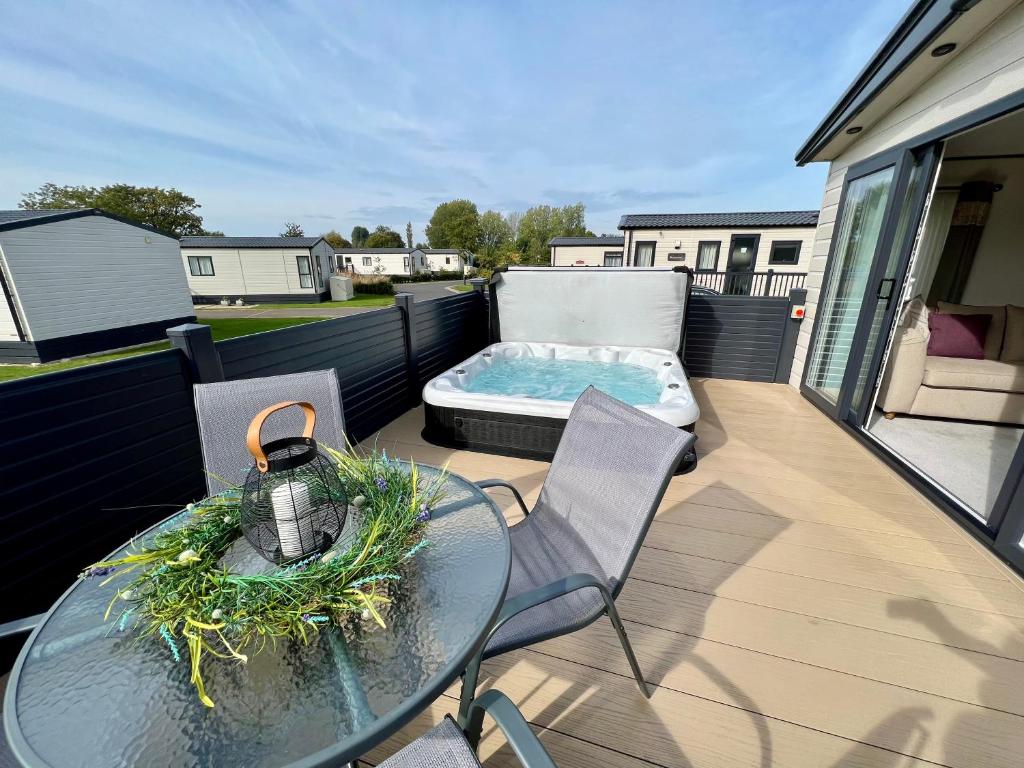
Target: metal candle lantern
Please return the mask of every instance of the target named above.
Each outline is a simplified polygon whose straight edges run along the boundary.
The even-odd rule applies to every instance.
[[[251,545],[267,560],[280,564],[327,551],[337,540],[347,517],[347,499],[344,488],[332,462],[320,452],[312,437],[316,418],[314,407],[308,402],[286,401],[266,408],[253,419],[248,429],[247,447],[256,462],[247,475],[242,494],[240,514],[242,530]],[[263,444],[260,435],[264,422],[273,413],[292,406],[300,407],[306,416],[302,437],[283,438]]]

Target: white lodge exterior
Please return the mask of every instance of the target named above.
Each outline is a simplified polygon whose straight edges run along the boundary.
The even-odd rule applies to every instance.
[[[600,236],[596,237],[556,237],[549,240],[551,266],[623,266],[623,250],[624,238],[620,236]]]
[[[33,363],[75,356],[165,339],[165,328],[195,319],[176,238],[143,225],[112,216],[97,209],[0,211],[0,362]]]
[[[764,272],[770,269],[779,272],[805,273],[810,263],[812,246],[818,214],[817,210],[776,212],[659,214],[628,214],[621,217],[619,227],[624,233],[624,266],[686,266],[695,272]]]
[[[333,249],[324,239],[311,237],[222,237],[189,236],[181,238],[181,257],[194,304],[217,303],[223,298],[234,300],[239,298],[247,302],[321,302],[329,297],[329,278],[333,271]]]
[[[337,268],[345,272],[362,275],[411,275],[428,270],[427,261],[423,250],[416,248],[348,248],[335,251],[334,256]]]

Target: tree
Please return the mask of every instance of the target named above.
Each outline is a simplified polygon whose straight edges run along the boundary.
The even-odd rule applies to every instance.
[[[405,243],[401,235],[397,232],[384,225],[379,225],[367,238],[364,245],[368,248],[401,248],[405,247]]]
[[[413,230],[411,222],[407,222],[406,231],[405,230],[406,238],[406,244],[409,249],[413,249]]]
[[[303,228],[298,223],[292,222],[285,222],[284,231],[280,233],[280,236],[289,238],[296,237],[304,237],[305,235]]]
[[[512,211],[507,214],[505,218],[510,231],[510,236],[513,242],[517,241],[519,237],[519,229],[523,214],[517,211]]]
[[[362,226],[356,226],[352,228],[351,237],[351,241],[354,247],[362,247],[365,245],[366,241],[370,234],[367,228]]]
[[[532,207],[522,215],[519,225],[517,244],[524,254],[524,262],[534,264],[549,263],[550,257],[548,242],[552,237],[563,236],[586,236],[591,234],[585,225],[585,207],[583,202],[559,207],[544,205]]]
[[[492,261],[500,247],[513,242],[512,231],[506,219],[498,211],[488,210],[479,216],[479,227],[480,233],[477,251],[476,251],[481,263]]]
[[[84,208],[99,208],[110,214],[148,225],[176,236],[204,234],[203,221],[197,210],[201,207],[194,198],[184,194],[173,188],[141,187],[125,184],[114,184],[101,187],[77,186],[59,186],[53,183],[45,183],[35,192],[25,194],[18,206],[23,209]]]
[[[491,252],[486,253],[482,250],[478,253],[475,266],[480,268],[492,270],[499,266],[512,265],[522,263],[523,259],[523,255],[511,241],[509,241],[501,244]]]
[[[426,229],[427,238],[432,248],[454,248],[466,251],[475,252],[479,244],[480,232],[480,218],[476,205],[468,200],[459,199],[439,204],[436,208]]]
[[[336,250],[339,250],[352,247],[352,243],[337,232],[332,230],[322,235],[323,239]]]

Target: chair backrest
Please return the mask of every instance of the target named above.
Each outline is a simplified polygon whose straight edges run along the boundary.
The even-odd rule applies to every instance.
[[[341,450],[346,444],[339,384],[335,369],[326,370],[225,382],[194,385],[194,393],[208,492],[212,495],[230,487],[242,484],[254,460],[246,447],[246,432],[253,417],[266,407],[282,401],[294,400],[311,402],[318,414],[313,439]],[[304,416],[299,408],[289,408],[271,415],[262,431],[263,442],[301,434]]]
[[[589,553],[601,566],[614,594],[618,593],[633,563],[675,469],[695,438],[693,434],[674,427],[590,386],[574,404],[533,515],[559,515],[569,524]]]

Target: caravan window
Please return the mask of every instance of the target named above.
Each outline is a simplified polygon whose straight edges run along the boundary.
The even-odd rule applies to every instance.
[[[297,260],[300,288],[313,288],[313,280],[311,271],[310,258],[308,255],[298,255]]]
[[[188,256],[190,272],[192,276],[214,276],[215,273],[211,256]]]

